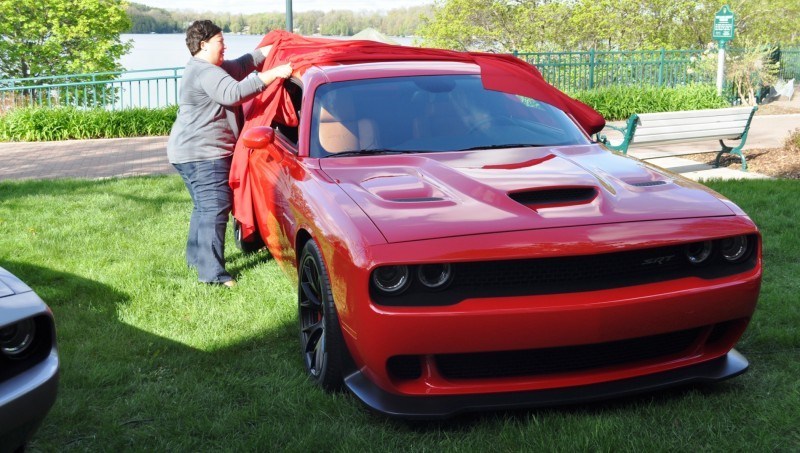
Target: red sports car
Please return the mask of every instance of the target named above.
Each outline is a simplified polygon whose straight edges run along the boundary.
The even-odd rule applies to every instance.
[[[649,164],[611,152],[594,142],[572,115],[545,102],[512,92],[486,89],[479,64],[449,61],[407,61],[310,65],[283,86],[299,121],[294,127],[275,121],[269,126],[251,127],[243,134],[257,232],[273,256],[297,286],[301,345],[310,379],[328,390],[344,386],[375,411],[407,418],[442,418],[464,411],[584,402],[692,382],[724,380],[744,372],[749,364],[733,347],[747,326],[757,302],[762,272],[759,231],[749,217],[730,201],[703,186]],[[239,237],[237,242],[247,250],[258,246]]]

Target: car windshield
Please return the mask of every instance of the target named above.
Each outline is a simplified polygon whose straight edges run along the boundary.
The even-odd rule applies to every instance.
[[[532,146],[552,146],[586,144],[588,139],[565,113],[551,105],[522,96],[484,89],[479,75],[442,75],[433,76],[396,77],[331,83],[320,86],[315,93],[310,145],[311,155],[317,157],[360,154],[390,154],[414,152],[438,152],[477,149],[497,149]]]

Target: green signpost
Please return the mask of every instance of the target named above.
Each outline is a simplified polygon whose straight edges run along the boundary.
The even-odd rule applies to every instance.
[[[729,41],[733,40],[735,33],[735,16],[728,5],[724,5],[716,14],[714,18],[714,22],[712,32],[712,37],[718,44],[719,49],[718,60],[717,83],[717,91],[720,96],[722,94],[724,78],[725,50]]]
[[[714,23],[712,33],[712,38],[720,43],[720,48],[726,47],[726,43],[734,39],[735,33],[735,15],[730,9],[728,5],[724,5],[716,14],[714,18]]]

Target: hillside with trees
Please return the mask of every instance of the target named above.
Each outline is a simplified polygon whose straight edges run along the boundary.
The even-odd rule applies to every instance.
[[[293,15],[293,24],[296,32],[305,35],[309,35],[317,33],[325,35],[350,36],[368,27],[375,28],[388,35],[395,36],[407,36],[414,35],[425,17],[429,17],[432,6],[413,7],[392,9],[387,12],[356,12],[343,10],[298,12]],[[200,18],[211,19],[227,33],[263,34],[273,29],[281,29],[285,27],[286,20],[283,12],[248,14],[247,15],[209,12],[204,13],[156,8],[131,2],[126,10],[132,23],[128,33],[182,33],[191,22]]]

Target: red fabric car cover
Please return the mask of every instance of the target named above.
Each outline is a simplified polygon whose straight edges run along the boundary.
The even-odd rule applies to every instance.
[[[330,39],[302,37],[279,29],[266,34],[257,47],[273,46],[263,65],[267,68],[290,62],[295,75],[300,75],[312,65],[323,65],[405,60],[420,60],[453,61],[473,63],[480,66],[483,85],[488,89],[521,95],[545,102],[571,114],[590,135],[599,132],[605,126],[605,120],[600,114],[586,104],[571,98],[545,81],[541,74],[535,67],[512,55],[471,52],[460,52],[437,49],[406,47],[370,41],[345,41]],[[255,126],[269,126],[273,120],[291,126],[297,126],[298,120],[289,97],[283,87],[283,80],[279,78],[253,100],[247,113],[242,133]],[[234,193],[233,213],[242,226],[242,236],[245,240],[256,230],[249,181],[248,169],[249,151],[240,139],[236,145],[230,176],[230,185]]]

